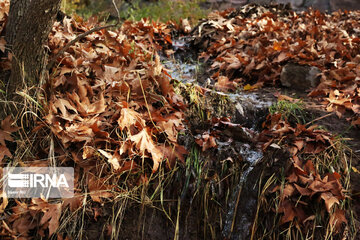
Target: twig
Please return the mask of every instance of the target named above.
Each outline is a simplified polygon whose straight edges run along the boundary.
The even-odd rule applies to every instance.
[[[74,39],[69,42],[53,57],[51,59],[47,65],[46,69],[49,70],[52,68],[58,58],[63,54],[73,45],[80,40],[88,35],[101,30],[104,29],[117,26],[120,22],[120,14],[118,9],[116,5],[114,0],[112,0],[113,5],[116,11],[118,16],[117,20],[118,21],[114,24],[103,26],[99,26],[95,27],[90,30],[83,33],[79,35]]]
[[[50,61],[47,65],[47,70],[50,70],[53,66],[57,58],[59,57],[66,51],[74,44],[83,38],[90,34],[94,32],[99,31],[103,29],[116,26],[116,24],[112,24],[112,25],[94,27],[94,28],[77,36],[76,38],[69,42],[53,57],[52,57]]]
[[[313,120],[305,124],[305,126],[307,126],[315,122],[325,118],[333,115],[334,113],[335,112],[331,112],[331,113],[324,115]]]

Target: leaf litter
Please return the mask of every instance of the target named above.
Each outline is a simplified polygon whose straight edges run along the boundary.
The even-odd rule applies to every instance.
[[[55,233],[59,227],[59,221],[62,211],[69,207],[71,211],[76,211],[82,204],[86,191],[94,202],[102,203],[124,191],[117,184],[121,179],[125,180],[130,173],[133,177],[126,180],[126,184],[137,185],[140,178],[145,179],[143,175],[139,176],[138,171],[145,161],[147,174],[155,173],[164,161],[166,167],[172,167],[177,159],[183,160],[188,151],[176,142],[178,133],[184,126],[184,104],[181,96],[176,94],[170,81],[171,79],[160,62],[158,52],[171,43],[171,32],[176,25],[171,23],[165,24],[144,19],[138,22],[125,21],[120,29],[104,30],[90,34],[72,46],[58,59],[55,67],[50,70],[50,79],[43,87],[46,93],[42,101],[46,107],[44,122],[39,122],[36,128],[38,141],[47,136],[55,137],[55,156],[62,166],[75,166],[75,197],[72,199],[50,202],[44,199],[32,199],[31,203],[19,199],[11,208],[12,214],[2,220],[3,227],[0,236],[30,238],[33,230],[39,235],[49,237]],[[55,22],[49,36],[48,47],[51,51],[50,58],[76,36],[91,29],[97,22],[97,18],[91,18],[87,21],[66,17],[60,22]],[[0,131],[0,159],[12,156],[4,141],[13,141],[11,134],[20,128],[12,126],[10,116],[2,121]],[[2,31],[7,14],[9,2],[5,1],[6,8],[1,8],[0,25]],[[25,166],[32,166],[36,163],[35,159],[21,163]],[[85,179],[85,185],[80,185],[80,179]],[[37,158],[42,159],[41,150]]]
[[[182,26],[172,23],[164,24],[144,19],[138,22],[125,21],[120,29],[100,31],[89,35],[83,40],[78,42],[57,59],[57,66],[51,69],[50,79],[44,87],[46,94],[43,100],[46,107],[45,122],[39,122],[36,128],[39,139],[50,135],[56,137],[55,155],[63,166],[76,166],[76,191],[75,198],[52,202],[42,199],[32,199],[30,203],[19,199],[10,208],[12,213],[2,219],[0,236],[15,238],[21,235],[23,239],[31,238],[31,232],[36,230],[38,235],[49,237],[57,231],[61,214],[68,208],[73,212],[83,205],[86,198],[82,191],[87,191],[93,201],[102,204],[123,190],[116,185],[125,174],[132,173],[135,178],[131,185],[147,179],[146,174],[136,175],[145,159],[148,166],[148,174],[155,173],[165,160],[167,167],[172,167],[177,160],[184,161],[187,150],[177,143],[177,135],[184,127],[186,106],[180,95],[176,94],[170,76],[160,62],[159,51],[164,50],[172,43],[171,33],[175,30],[194,34],[193,45],[204,50],[200,57],[211,62],[212,78],[216,80],[215,88],[224,91],[234,91],[241,85],[246,90],[252,90],[265,85],[277,85],[283,64],[290,61],[319,67],[322,71],[320,85],[308,94],[313,97],[322,97],[328,111],[334,111],[341,117],[347,110],[354,114],[349,120],[355,125],[359,125],[359,63],[359,12],[336,12],[330,15],[311,10],[299,14],[281,7],[266,7],[248,5],[241,9],[212,13],[194,30],[190,32],[188,20],[182,20]],[[264,130],[259,136],[249,136],[242,130],[237,134],[233,129],[244,129],[239,125],[233,124],[227,119],[213,119],[213,130],[201,134],[195,141],[204,151],[217,147],[216,139],[219,135],[219,129],[227,129],[231,136],[247,140],[258,137],[265,151],[270,147],[287,148],[291,155],[291,166],[287,174],[285,187],[275,186],[272,192],[281,192],[278,212],[282,214],[281,224],[296,221],[308,227],[315,217],[310,209],[312,201],[323,203],[329,216],[329,223],[338,231],[347,223],[346,212],[339,207],[346,197],[341,182],[342,174],[334,172],[321,176],[315,168],[312,159],[303,157],[321,153],[333,145],[334,137],[325,131],[299,124],[292,127],[281,115],[269,115],[263,125]],[[79,34],[89,30],[97,23],[96,17],[87,21],[65,17],[62,22],[55,22],[49,38],[48,46],[52,56]],[[12,156],[4,141],[13,141],[11,134],[20,128],[14,126],[8,116],[1,124],[0,135],[0,161]],[[9,5],[8,1],[2,1],[0,15],[0,32],[4,29]],[[24,166],[37,165],[43,157],[40,150],[36,160],[24,162]],[[82,186],[78,185],[81,173],[86,173],[86,183]],[[2,213],[8,204],[7,199],[3,195]],[[95,210],[95,220],[102,212]]]
[[[320,83],[316,88],[311,90],[308,96],[320,99],[328,111],[334,111],[340,117],[348,113],[347,118],[354,125],[359,125],[360,109],[360,54],[360,11],[340,11],[329,14],[311,9],[298,13],[293,11],[284,5],[277,5],[261,6],[254,4],[250,4],[238,9],[229,9],[222,11],[214,11],[193,30],[193,39],[191,43],[194,49],[200,49],[200,58],[209,63],[212,74],[211,78],[216,81],[215,87],[222,90],[231,91],[241,87],[245,90],[251,90],[264,86],[279,86],[280,75],[284,65],[289,62],[317,67],[321,70]]]

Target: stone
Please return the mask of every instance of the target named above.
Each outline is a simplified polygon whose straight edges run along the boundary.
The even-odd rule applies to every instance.
[[[298,90],[306,90],[312,87],[313,88],[317,86],[319,84],[320,80],[319,74],[321,73],[320,69],[316,67],[312,66],[295,64],[293,63],[287,63],[283,68],[280,77],[281,84],[286,87],[292,88]]]
[[[274,1],[268,0],[250,0],[249,3],[262,4],[268,4]]]
[[[229,1],[235,6],[239,6],[237,5],[241,6],[239,5],[244,5],[248,3],[248,0],[227,0]]]
[[[319,10],[323,12],[327,11],[331,11],[329,3],[329,0],[313,0],[311,4],[309,6],[313,7],[315,9]]]
[[[246,91],[239,94],[234,98],[235,104],[235,116],[232,116],[236,123],[240,124],[244,127],[251,129],[257,129],[265,119],[266,115],[268,114],[268,110],[270,106],[274,104],[278,100],[274,96],[272,92],[269,92],[260,90],[253,92],[248,92]]]
[[[304,4],[304,0],[292,0],[291,3],[293,6],[300,7]]]
[[[358,0],[330,0],[330,7],[332,11],[336,11],[340,9],[343,10],[360,10],[360,1]]]
[[[293,8],[302,7],[304,4],[304,0],[279,0],[276,2],[284,4],[290,3]]]

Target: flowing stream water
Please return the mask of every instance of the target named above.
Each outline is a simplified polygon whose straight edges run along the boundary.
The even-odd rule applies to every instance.
[[[234,191],[231,196],[227,209],[228,209],[224,223],[222,233],[223,237],[227,239],[235,239],[240,240],[248,238],[252,221],[250,212],[256,211],[256,199],[243,195],[244,186],[248,183],[248,178],[250,174],[256,167],[257,162],[263,157],[262,151],[255,148],[249,143],[242,143],[237,145],[238,151],[246,162],[248,167],[243,171]],[[162,63],[168,71],[172,78],[181,82],[188,84],[198,84],[199,76],[203,78],[203,74],[207,73],[199,61],[192,58],[184,59],[186,55],[194,56],[187,44],[187,39],[179,39],[173,40],[173,49],[176,53],[171,57],[161,56]],[[273,99],[266,98],[261,93],[253,92],[228,93],[218,92],[214,91],[218,94],[227,96],[234,105],[237,113],[236,120],[251,130],[257,131],[260,119],[258,115],[263,115],[273,103]],[[217,142],[219,149],[230,143],[224,142]],[[209,77],[206,82],[201,84],[203,86],[213,81]],[[255,186],[249,189],[255,192],[258,190]],[[246,209],[247,213],[242,213],[242,209]]]

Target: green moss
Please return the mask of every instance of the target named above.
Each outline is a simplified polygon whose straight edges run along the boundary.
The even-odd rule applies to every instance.
[[[154,20],[159,20],[165,22],[169,20],[173,20],[178,22],[180,19],[189,18],[194,21],[195,21],[206,16],[207,11],[200,7],[200,3],[205,0],[187,0],[189,1],[181,0],[168,1],[166,0],[159,0],[154,3],[147,3],[149,4],[142,3],[138,0],[134,2],[132,9],[130,7],[130,19],[138,21],[145,17],[150,18]]]
[[[206,0],[176,0],[170,1],[164,0],[160,0],[152,2],[147,2],[139,0],[135,0],[130,3],[123,1],[117,1],[117,5],[119,9],[121,19],[127,19],[135,21],[139,21],[143,18],[149,18],[153,20],[159,20],[163,22],[170,20],[178,22],[182,19],[188,18],[194,23],[206,16],[209,11],[200,7],[201,2]],[[104,1],[69,0],[62,1],[62,11],[63,11],[70,15],[75,14],[79,15],[85,18],[95,15],[100,19],[105,21],[110,17],[111,13],[115,14],[115,10],[113,8],[112,2],[108,0]]]

